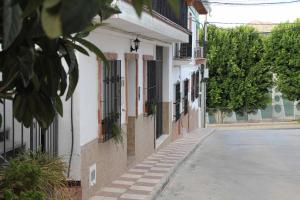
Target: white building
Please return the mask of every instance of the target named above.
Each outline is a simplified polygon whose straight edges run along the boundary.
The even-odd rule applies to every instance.
[[[70,167],[69,178],[80,183],[82,191],[82,199],[87,199],[103,186],[109,183],[120,175],[129,167],[140,161],[164,145],[181,136],[184,131],[188,132],[199,127],[200,121],[199,107],[200,79],[199,69],[202,62],[201,49],[198,45],[199,35],[197,30],[199,14],[206,14],[207,10],[202,4],[200,0],[187,1],[181,0],[179,18],[174,15],[166,1],[153,0],[153,13],[143,12],[141,18],[137,16],[131,4],[126,1],[115,1],[122,12],[105,21],[107,25],[99,27],[86,38],[100,48],[104,53],[110,65],[108,65],[91,53],[89,57],[78,53],[78,59],[80,72],[78,85],[72,99],[64,104],[64,118],[58,118],[47,134],[42,137],[37,126],[24,130],[24,134],[13,134],[17,137],[12,140],[9,136],[5,141],[6,154],[14,140],[18,142],[18,146],[35,149],[41,146],[45,150],[64,157]],[[117,128],[121,127],[123,142],[116,144],[114,138]],[[134,41],[137,37],[141,42],[137,50],[131,51],[132,46],[135,50]],[[18,133],[21,133],[22,126],[13,124],[18,127]],[[11,122],[11,116],[6,116],[6,120]],[[6,130],[13,126],[6,123]],[[4,141],[0,142],[0,148],[3,149]]]

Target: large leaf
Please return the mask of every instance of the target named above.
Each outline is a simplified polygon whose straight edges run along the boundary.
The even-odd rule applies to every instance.
[[[75,37],[78,37],[83,38],[88,36],[90,32],[91,32],[101,26],[106,25],[103,23],[99,23],[93,24],[95,23],[90,23],[86,28],[79,32],[80,33],[75,34]]]
[[[105,20],[109,18],[110,17],[115,14],[119,14],[121,13],[120,9],[116,6],[112,6],[109,4],[107,5],[106,5],[100,8],[99,14],[101,18],[101,20]]]
[[[96,46],[92,43],[87,40],[81,38],[75,37],[73,39],[87,48],[92,52],[98,57],[103,60],[106,64],[108,64],[107,60],[105,56],[101,50]]]
[[[61,100],[59,96],[56,96],[53,101],[54,106],[56,110],[59,114],[62,118],[63,116],[63,105]]]
[[[43,7],[41,18],[42,25],[44,30],[46,34],[49,38],[56,38],[62,35],[62,26],[61,19],[59,14],[54,14],[50,13],[46,7]]]
[[[88,2],[85,0],[62,0],[61,7],[61,14],[60,12],[62,22],[63,32],[65,34],[71,34],[76,33],[81,31],[89,25],[94,17],[98,14],[99,10],[101,4],[105,2],[107,0],[89,0]]]
[[[22,20],[23,22],[21,15],[22,15],[22,11],[19,5],[20,4],[10,5],[12,4],[12,0],[3,0],[3,13],[0,13],[4,16],[2,16],[3,20],[3,38],[2,47],[3,49],[7,49],[14,41],[20,32],[22,27]]]
[[[66,100],[70,99],[72,96],[74,92],[78,82],[79,78],[79,71],[77,66],[73,71],[69,73],[69,84],[68,91],[66,96]]]
[[[42,6],[43,0],[28,0],[27,6],[25,8],[22,15],[23,19],[25,17],[27,17],[33,13],[36,9],[38,9],[41,4]]]
[[[21,77],[22,78],[24,87],[27,87],[32,78],[34,73],[33,74],[34,58],[34,50],[30,48],[21,47],[20,50],[19,56],[17,57],[19,69],[20,69]]]
[[[65,46],[66,54],[64,57],[68,65],[69,69],[68,76],[69,74],[69,84],[67,93],[66,98],[67,101],[73,94],[77,85],[79,76],[78,64],[74,49],[70,48],[70,46]]]

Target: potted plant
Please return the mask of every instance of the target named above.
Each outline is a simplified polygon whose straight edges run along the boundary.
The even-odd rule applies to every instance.
[[[145,104],[145,108],[146,108],[145,110],[148,116],[153,115],[157,114],[156,113],[156,103],[153,101],[147,101]]]

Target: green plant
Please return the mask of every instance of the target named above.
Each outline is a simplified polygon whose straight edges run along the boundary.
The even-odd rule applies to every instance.
[[[1,189],[1,194],[5,195],[1,198],[13,200],[21,200],[32,199],[36,200],[43,199],[69,199],[69,195],[65,192],[66,191],[66,175],[65,177],[66,168],[65,164],[62,159],[58,157],[54,157],[44,153],[40,152],[27,152],[20,155],[17,158],[10,160],[8,166],[2,168],[3,180],[2,179],[3,185]]]
[[[146,101],[145,105],[146,107],[146,111],[148,115],[148,116],[153,115],[157,114],[156,113],[156,103],[153,101]]]
[[[106,58],[98,47],[84,38],[92,31],[101,25],[103,20],[107,19],[114,14],[120,13],[119,8],[113,4],[113,0],[2,0],[0,4],[1,15],[0,16],[0,43],[1,47],[0,54],[0,71],[3,77],[0,83],[0,97],[9,100],[13,100],[13,107],[14,117],[28,128],[35,118],[41,127],[46,128],[52,123],[56,114],[63,116],[63,105],[61,98],[65,96],[66,100],[70,99],[77,85],[79,77],[79,69],[75,50],[88,56],[90,51],[106,63]],[[146,5],[151,10],[152,1],[146,0],[134,0],[130,2],[139,17],[142,12]],[[178,0],[168,0],[173,9],[177,11],[179,7]],[[95,24],[93,20],[99,15],[100,20]],[[2,118],[0,114],[0,123]]]
[[[114,140],[116,144],[123,144],[123,133],[122,129],[118,124],[114,122],[113,124],[112,122],[111,129],[113,137]]]
[[[284,23],[278,25],[274,27],[272,31],[267,40],[265,47],[266,51],[265,56],[265,61],[266,65],[272,66],[272,70],[276,75],[275,81],[278,87],[278,90],[283,93],[283,97],[285,97],[291,101],[295,101],[300,100],[300,62],[299,53],[300,55],[300,19],[296,19],[294,24]]]
[[[208,28],[207,57],[207,63],[210,73],[210,77],[207,86],[207,106],[210,111],[218,111],[221,121],[225,113],[234,111],[238,113],[242,113],[246,111],[248,113],[254,112],[258,109],[265,108],[270,101],[269,90],[273,85],[271,68],[265,64],[263,59],[265,38],[256,32],[254,28],[248,26],[244,26],[227,29],[217,27],[211,24]],[[202,31],[200,38],[203,38],[203,33]]]
[[[102,120],[102,130],[105,135],[108,131],[111,135],[116,144],[123,143],[123,133],[122,129],[119,124],[120,117],[120,113],[116,112],[111,112],[106,118]]]

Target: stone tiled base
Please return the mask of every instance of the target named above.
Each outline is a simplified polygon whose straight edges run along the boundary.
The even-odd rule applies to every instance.
[[[134,167],[130,169],[124,174],[114,181],[108,186],[100,190],[94,197],[90,198],[90,200],[142,200],[149,199],[153,198],[153,195],[159,186],[163,186],[163,180],[167,179],[170,174],[187,156],[191,154],[203,139],[210,134],[213,130],[198,130],[189,134],[185,137],[178,140],[170,144],[159,151],[153,154],[146,159],[142,162]]]

